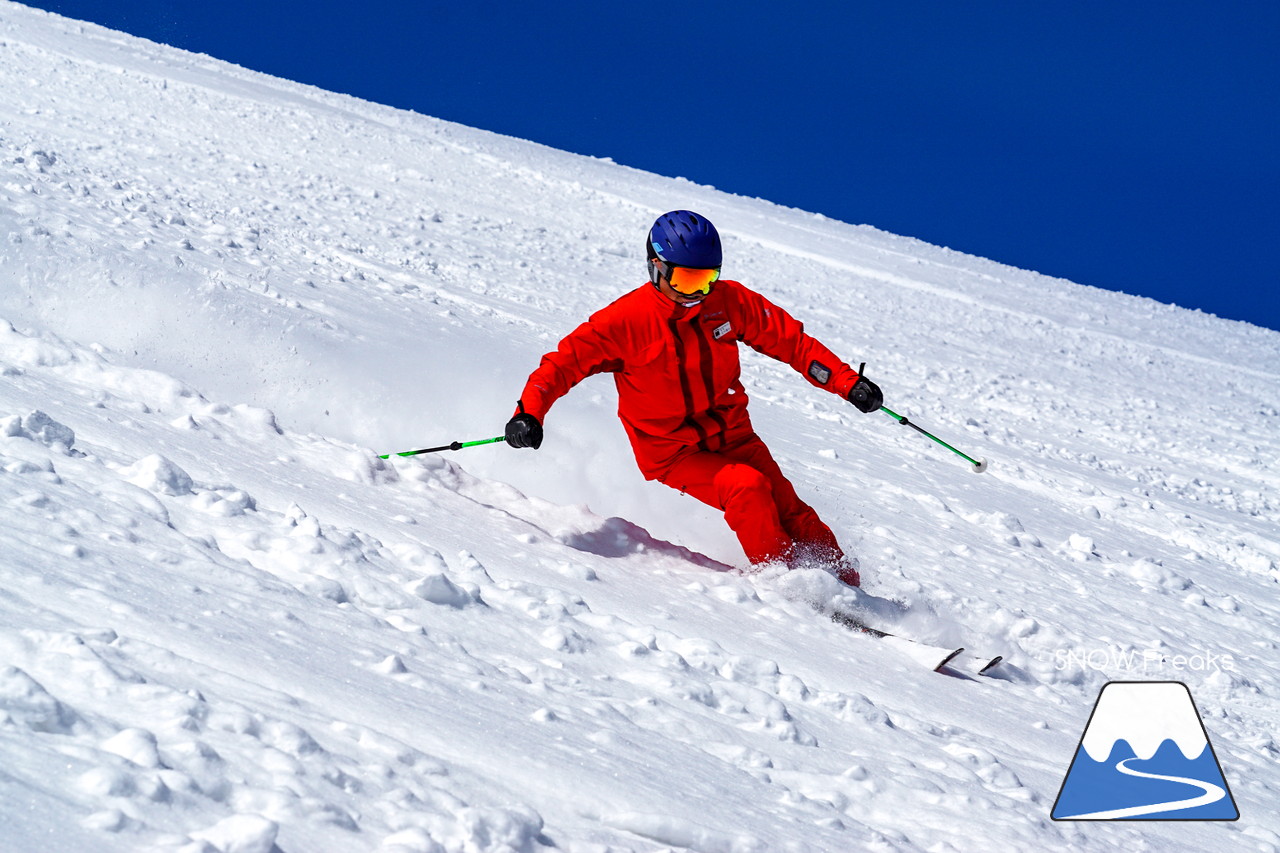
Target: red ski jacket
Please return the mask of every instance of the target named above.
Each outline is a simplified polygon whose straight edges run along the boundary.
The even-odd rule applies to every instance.
[[[646,479],[660,479],[681,454],[692,450],[720,450],[753,433],[747,412],[748,397],[740,381],[739,341],[768,356],[789,364],[813,384],[845,398],[860,375],[817,340],[804,333],[803,324],[756,292],[735,281],[720,280],[705,300],[690,306],[679,305],[647,283],[600,310],[563,339],[530,376],[519,400],[524,411],[543,421],[554,402],[587,376],[604,372],[613,373],[619,396],[618,414],[628,434],[638,464]]]

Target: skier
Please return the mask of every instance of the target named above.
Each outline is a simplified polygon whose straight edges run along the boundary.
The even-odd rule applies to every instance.
[[[644,477],[670,486],[720,510],[753,566],[780,560],[789,566],[816,565],[825,567],[850,586],[860,585],[856,559],[846,557],[829,527],[798,496],[749,421],[746,394],[740,380],[739,341],[794,368],[812,384],[846,399],[864,413],[876,411],[884,401],[880,389],[803,331],[803,325],[779,307],[737,281],[721,279],[722,245],[716,228],[704,217],[686,209],[660,215],[649,231],[647,245],[649,281],[594,314],[564,338],[529,377],[504,435],[512,447],[538,449],[543,441],[543,422],[551,405],[585,377],[603,372],[613,373],[618,392],[618,412]]]

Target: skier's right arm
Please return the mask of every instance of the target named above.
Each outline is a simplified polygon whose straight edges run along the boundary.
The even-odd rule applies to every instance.
[[[507,442],[517,447],[536,447],[541,441],[541,425],[553,403],[585,378],[596,373],[617,371],[623,366],[615,345],[595,317],[580,326],[560,341],[556,350],[544,355],[538,368],[530,375],[518,402],[516,412],[508,425]],[[520,437],[534,431],[537,433],[537,444]]]

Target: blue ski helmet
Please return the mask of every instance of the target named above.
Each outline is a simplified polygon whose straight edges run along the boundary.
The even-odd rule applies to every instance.
[[[706,269],[722,266],[722,250],[720,237],[714,225],[703,216],[689,210],[678,210],[665,213],[656,220],[650,230],[648,237],[647,255],[651,259],[656,258],[672,265]]]

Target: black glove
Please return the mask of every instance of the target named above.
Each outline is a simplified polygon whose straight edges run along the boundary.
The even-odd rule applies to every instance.
[[[535,417],[527,413],[522,412],[511,419],[506,426],[505,433],[505,440],[511,447],[538,449],[543,441],[543,427]]]
[[[864,413],[869,413],[880,409],[883,403],[883,395],[879,387],[864,376],[861,376],[850,391],[847,399],[857,408]]]

